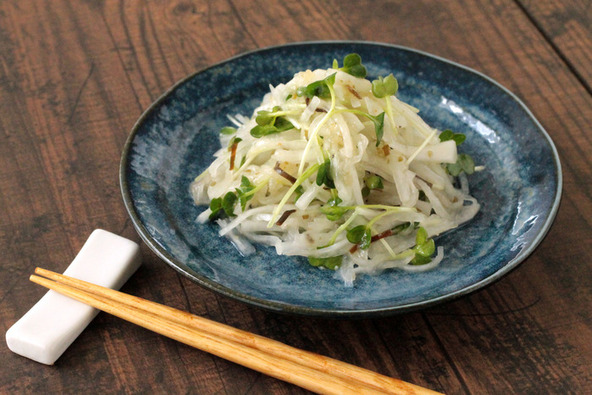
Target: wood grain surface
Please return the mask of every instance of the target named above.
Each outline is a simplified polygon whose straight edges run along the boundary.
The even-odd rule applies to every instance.
[[[461,299],[420,312],[379,319],[337,321],[280,315],[259,310],[204,290],[165,265],[146,247],[142,246],[143,267],[123,286],[123,291],[420,385],[451,394],[580,394],[592,391],[592,154],[592,28],[591,1],[466,0],[450,1],[280,1],[276,0],[164,1],[9,1],[0,2],[0,279],[0,316],[4,332],[46,292],[27,280],[36,265],[63,272],[94,228],[102,228],[140,242],[122,204],[118,181],[119,157],[129,131],[143,110],[173,83],[191,73],[244,51],[291,42],[317,40],[368,40],[404,45],[454,60],[491,76],[522,99],[553,138],[562,160],[564,183],[563,199],[555,223],[539,248],[518,268],[488,288]],[[160,393],[297,394],[303,390],[175,342],[101,313],[53,366],[40,365],[0,347],[0,393]]]

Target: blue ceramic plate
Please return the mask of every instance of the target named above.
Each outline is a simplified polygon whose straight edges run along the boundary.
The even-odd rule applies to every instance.
[[[541,241],[551,225],[559,204],[562,181],[559,158],[550,137],[520,100],[506,89],[484,75],[449,61],[407,48],[375,43],[353,42],[320,42],[292,44],[255,51],[233,58],[192,75],[176,84],[150,107],[136,123],[126,144],[121,163],[120,178],[125,205],[140,236],[164,261],[202,286],[233,298],[274,311],[332,317],[353,317],[383,315],[423,308],[467,294],[495,281],[522,262]],[[436,239],[437,244],[445,247],[446,257],[439,267],[429,272],[413,273],[395,270],[376,276],[359,275],[353,287],[347,287],[329,271],[310,267],[304,258],[277,256],[272,248],[258,246],[256,254],[243,258],[226,239],[218,237],[216,225],[195,223],[195,219],[204,208],[194,206],[188,191],[190,182],[207,167],[219,146],[218,135],[220,128],[227,125],[227,114],[251,114],[271,84],[289,81],[297,71],[330,67],[333,59],[341,59],[351,51],[360,54],[371,79],[393,73],[399,81],[398,97],[418,108],[426,122],[440,129],[449,128],[468,135],[462,148],[487,169],[470,177],[471,192],[482,203],[482,210],[471,222]]]

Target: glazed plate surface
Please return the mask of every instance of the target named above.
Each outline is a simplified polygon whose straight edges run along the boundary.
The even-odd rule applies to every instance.
[[[550,227],[559,205],[562,183],[560,162],[554,145],[547,133],[519,99],[490,78],[458,64],[412,49],[377,43],[353,42],[316,42],[294,44],[264,49],[238,56],[187,77],[169,90],[142,115],[131,132],[121,160],[120,181],[125,205],[140,236],[166,263],[206,288],[250,304],[279,312],[330,317],[363,317],[392,314],[419,309],[459,297],[493,282],[521,263],[539,244]],[[206,208],[195,206],[188,192],[189,184],[211,163],[213,154],[219,147],[218,133],[221,127],[228,125],[227,115],[241,114],[250,116],[270,86],[291,80],[294,73],[304,70],[330,67],[333,59],[340,59],[352,52],[360,53],[370,80],[393,73],[400,83],[397,97],[420,109],[420,115],[433,127],[464,133],[468,138],[461,148],[486,169],[469,177],[471,192],[483,206],[472,222],[436,238],[436,244],[445,247],[445,259],[436,269],[418,274],[392,269],[378,276],[359,275],[352,288],[347,286],[330,271],[310,267],[305,258],[278,256],[273,248],[258,246],[255,255],[243,257],[226,238],[218,237],[216,224],[198,224],[194,219]]]

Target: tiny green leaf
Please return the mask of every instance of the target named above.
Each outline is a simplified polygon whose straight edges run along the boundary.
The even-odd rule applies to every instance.
[[[235,216],[234,211],[234,207],[237,200],[237,196],[232,192],[227,192],[225,196],[212,199],[210,203],[210,210],[212,211],[209,217],[210,220],[214,220],[219,218],[230,217]]]
[[[368,249],[372,240],[372,236],[370,228],[368,228],[364,225],[359,225],[353,228],[352,228],[347,231],[346,236],[349,242],[353,244],[358,244],[361,249]]]
[[[317,172],[316,180],[316,184],[320,186],[323,185],[328,171],[331,165],[327,166],[327,162],[325,161],[319,168]]]
[[[333,257],[320,258],[314,257],[308,257],[309,264],[313,266],[318,267],[322,266],[329,269],[334,270],[341,266],[342,260],[342,256],[335,256]]]
[[[255,187],[246,176],[243,175],[241,178],[241,183],[240,187],[236,189],[236,194],[238,198],[240,204],[243,212],[245,210],[247,202],[252,198],[254,194],[250,193]]]
[[[428,234],[424,227],[419,227],[417,231],[416,238],[416,245],[412,250],[416,253],[414,257],[410,263],[413,265],[422,265],[431,262],[431,257],[435,251],[435,243],[433,239],[428,238]]]
[[[458,157],[458,161],[461,165],[462,169],[466,174],[470,174],[474,173],[475,167],[474,162],[471,156],[467,154],[460,154]]]
[[[280,132],[283,131],[289,130],[295,127],[294,126],[294,125],[284,117],[277,117],[275,121],[274,125]]]
[[[342,204],[342,199],[341,199],[337,196],[333,198],[332,198],[327,201],[327,205],[330,206],[338,206],[341,202]]]
[[[257,124],[249,133],[254,137],[259,138],[268,135],[282,132],[294,128],[294,125],[284,117],[280,115],[281,108],[279,106],[275,106],[272,111],[262,110],[258,111],[255,120]]]
[[[370,118],[374,124],[375,128],[376,138],[377,140],[376,145],[377,147],[380,143],[384,132],[384,120],[385,114],[384,112],[376,116],[370,116]]]
[[[279,133],[279,131],[275,126],[271,125],[258,125],[251,129],[250,133],[253,137],[258,138],[268,135],[272,134]]]
[[[425,228],[421,227],[417,230],[416,237],[416,245],[420,245],[426,242],[428,237],[428,234]]]
[[[321,164],[318,170],[316,179],[316,183],[320,186],[324,184],[329,188],[334,189],[335,187],[334,181],[331,172],[331,164],[330,159],[326,159],[323,164]]]
[[[474,161],[470,155],[466,154],[459,154],[456,163],[452,164],[448,164],[446,167],[450,175],[454,176],[458,176],[463,171],[469,175],[474,173],[475,169]]]
[[[279,106],[274,106],[272,110],[271,111],[265,110],[261,110],[257,112],[257,115],[255,119],[258,125],[262,125],[273,124],[277,115],[274,114],[282,110]]]
[[[364,186],[361,191],[363,199],[364,198],[365,198],[369,196],[370,192],[370,188],[369,188],[366,186]]]
[[[453,176],[457,176],[462,172],[462,168],[458,162],[458,161],[455,163],[451,163],[446,165],[446,168],[449,174]]]
[[[335,59],[333,63],[333,68],[338,69],[353,76],[360,78],[365,78],[367,74],[367,70],[363,64],[360,55],[356,53],[352,53],[345,56],[343,62],[343,67],[338,68],[338,63]]]
[[[372,237],[371,230],[370,228],[366,228],[361,241],[360,244],[360,248],[364,250],[369,248],[372,241]]]
[[[453,140],[455,141],[456,145],[459,145],[463,143],[466,139],[466,135],[458,133],[453,136]]]
[[[343,201],[338,197],[336,197],[329,200],[326,205],[321,207],[321,212],[326,215],[328,220],[334,221],[338,220],[347,212],[352,209],[349,207],[343,207],[338,205]]]
[[[434,254],[435,250],[435,243],[433,239],[428,239],[427,241],[422,244],[418,245],[417,245],[415,250],[416,254],[426,257],[430,257]]]
[[[344,214],[350,210],[350,208],[337,206],[324,206],[320,209],[322,213],[326,215],[328,219],[332,221],[336,221],[340,219]]]
[[[331,95],[329,86],[333,86],[335,82],[335,73],[334,73],[322,80],[316,81],[310,84],[305,87],[301,87],[297,89],[297,96],[303,96],[309,98],[316,96],[320,98],[329,98]]]
[[[396,78],[395,78],[393,74],[389,74],[387,77],[383,77],[379,76],[377,80],[372,80],[372,91],[375,97],[382,98],[390,96],[395,95],[398,89],[398,82]]]
[[[243,175],[241,178],[241,187],[250,188],[254,187],[253,186],[249,179],[245,176]]]
[[[226,135],[230,135],[236,133],[237,129],[233,127],[230,127],[226,126],[228,127],[223,127],[220,131],[220,133]]]
[[[223,198],[219,197],[211,200],[210,205],[211,215],[210,213],[209,219],[212,220],[218,219],[220,215],[220,211],[222,208],[222,199]]]
[[[348,230],[346,235],[349,242],[353,244],[357,244],[361,242],[365,232],[366,228],[364,225],[359,225],[357,226],[352,228]]]
[[[431,262],[431,257],[426,257],[416,254],[414,258],[411,260],[410,264],[413,265],[423,265]]]
[[[442,131],[439,136],[441,142],[452,140],[454,140],[457,146],[461,144],[466,140],[466,136],[464,134],[460,133],[455,133],[451,130],[449,129],[445,129],[447,130]]]
[[[452,139],[454,135],[454,132],[448,128],[440,133],[439,138],[441,142],[448,141]]]
[[[251,129],[250,133],[253,137],[258,138],[272,134],[274,134],[289,130],[294,128],[293,124],[285,118],[279,118],[279,116],[276,120],[275,125],[267,124],[269,125],[258,125]]]
[[[384,187],[383,182],[381,177],[375,174],[370,175],[372,176],[367,177],[364,181],[366,186],[370,189],[383,189]]]
[[[237,201],[237,197],[235,193],[231,192],[227,192],[223,198],[221,204],[226,216],[231,217],[235,216],[234,211],[234,207]]]
[[[410,222],[406,222],[396,226],[391,230],[393,235],[399,234],[400,233],[408,229],[411,225],[411,223]]]

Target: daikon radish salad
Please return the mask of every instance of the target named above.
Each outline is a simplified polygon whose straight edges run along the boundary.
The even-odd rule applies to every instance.
[[[435,245],[433,237],[474,218],[480,205],[469,193],[467,175],[476,171],[473,159],[467,154],[458,152],[458,148],[465,139],[464,135],[448,130],[440,131],[427,125],[418,114],[419,110],[396,98],[399,83],[392,74],[370,81],[359,55],[351,54],[344,57],[342,66],[335,59],[331,68],[298,72],[288,83],[272,86],[250,118],[240,115],[229,116],[229,125],[220,131],[221,147],[210,165],[189,187],[196,205],[209,205],[197,218],[198,222],[215,221],[220,226],[219,235],[228,237],[243,255],[255,252],[254,242],[273,246],[278,254],[306,256],[311,265],[333,271],[350,286],[360,273],[373,275],[392,268],[414,271],[428,270],[437,266],[444,257],[444,247]]]

